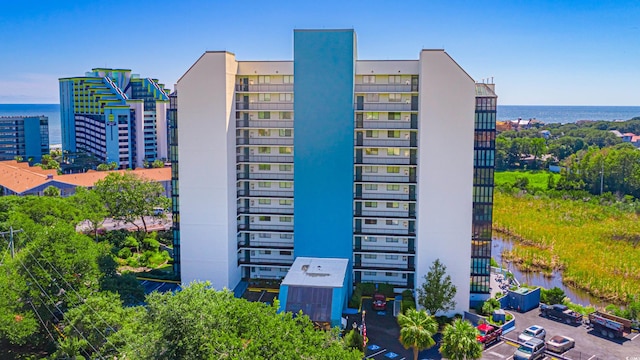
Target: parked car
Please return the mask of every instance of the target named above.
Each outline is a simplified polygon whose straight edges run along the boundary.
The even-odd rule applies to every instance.
[[[488,324],[481,324],[476,327],[480,335],[477,335],[477,341],[483,344],[484,347],[499,340],[502,333],[502,328],[492,326]]]
[[[574,339],[565,336],[558,335],[551,337],[551,339],[547,341],[546,346],[548,350],[559,353],[562,353],[574,347],[575,347],[575,343]]]
[[[516,351],[513,356],[513,360],[529,360],[544,359],[545,355],[545,343],[541,340],[537,338],[532,338],[521,345]]]
[[[534,338],[540,339],[544,341],[545,337],[546,337],[546,333],[545,329],[541,326],[537,325],[533,325],[524,330],[518,337],[518,339],[522,342],[526,342]]]
[[[378,311],[382,311],[386,310],[386,306],[387,304],[385,295],[381,294],[374,294],[373,296],[372,309]]]

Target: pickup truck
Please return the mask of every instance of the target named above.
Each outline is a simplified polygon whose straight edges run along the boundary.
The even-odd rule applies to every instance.
[[[540,313],[542,316],[552,318],[557,320],[566,322],[567,324],[574,325],[578,325],[582,323],[583,316],[581,314],[569,309],[567,306],[560,304],[551,305],[541,304],[540,307]]]
[[[492,326],[488,324],[481,324],[476,327],[480,335],[477,335],[477,341],[483,344],[484,347],[495,342],[499,341],[500,337],[502,334],[502,328]]]

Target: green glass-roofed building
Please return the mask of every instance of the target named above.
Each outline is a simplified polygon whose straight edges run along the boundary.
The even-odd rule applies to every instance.
[[[168,158],[167,141],[167,123],[166,114],[169,98],[163,84],[159,83],[157,79],[143,78],[127,69],[94,68],[82,77],[60,78],[61,126],[63,151],[90,153],[103,163],[115,162],[119,168],[133,168],[142,167],[145,161],[151,162],[155,160]]]

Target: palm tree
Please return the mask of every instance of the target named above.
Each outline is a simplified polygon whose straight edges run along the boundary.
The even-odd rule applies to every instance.
[[[443,336],[440,348],[440,353],[445,357],[452,360],[464,360],[479,359],[482,355],[483,345],[477,341],[478,330],[469,322],[461,319],[455,319],[452,325],[447,325],[443,331]]]
[[[405,314],[399,314],[398,318],[398,322],[401,328],[400,333],[400,341],[406,349],[413,348],[414,360],[418,360],[418,352],[421,350],[427,349],[435,345],[435,341],[433,339],[433,335],[438,331],[438,324],[433,316],[428,315],[424,310],[419,311],[415,309],[409,309]]]

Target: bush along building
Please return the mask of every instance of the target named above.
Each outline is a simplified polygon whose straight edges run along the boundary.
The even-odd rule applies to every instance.
[[[127,69],[108,69],[96,68],[82,76],[59,79],[60,87],[62,146],[64,151],[72,153],[85,152],[94,156],[103,163],[115,163],[120,169],[142,167],[147,162],[168,158],[167,142],[167,122],[166,118],[169,99],[164,87],[157,79],[143,78]]]
[[[295,30],[293,61],[238,61],[231,52],[205,52],[178,82],[180,178],[180,269],[183,283],[207,279],[217,288],[235,288],[241,281],[258,278],[285,279],[281,305],[294,304],[330,304],[331,311],[318,311],[336,322],[334,307],[344,307],[354,284],[364,282],[390,283],[398,291],[418,288],[434,259],[441,259],[457,288],[455,313],[468,309],[470,301],[480,301],[489,297],[490,246],[496,101],[493,84],[478,84],[443,50],[421,50],[416,60],[359,60],[356,56],[356,36],[354,30]],[[322,302],[297,287],[324,283],[313,279],[320,276],[331,277],[332,291],[320,291]],[[343,273],[344,281],[333,279]]]

